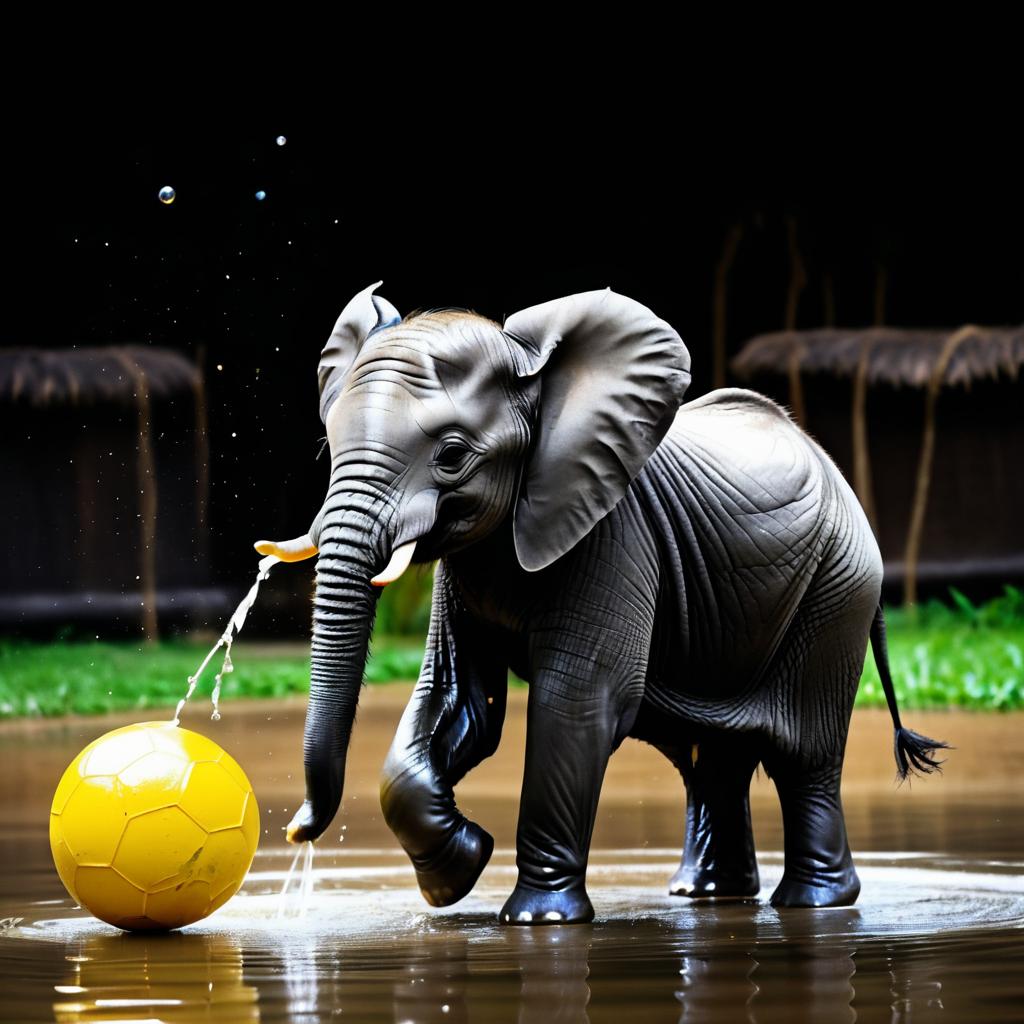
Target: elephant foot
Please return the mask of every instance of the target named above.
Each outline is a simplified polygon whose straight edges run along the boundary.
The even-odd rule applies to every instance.
[[[860,893],[860,880],[851,862],[850,864],[834,871],[815,871],[812,877],[795,877],[787,871],[769,901],[773,907],[835,907],[852,905]]]
[[[589,923],[594,919],[594,910],[585,890],[582,885],[578,888],[557,892],[542,891],[526,887],[520,883],[516,887],[499,914],[499,921],[504,924],[523,925],[539,925]]]
[[[708,898],[746,898],[756,897],[761,889],[756,862],[751,868],[732,871],[719,869],[710,870],[697,866],[681,866],[669,882],[669,891],[670,895],[695,899]]]
[[[494,844],[493,837],[473,821],[464,820],[444,848],[435,856],[428,858],[412,858],[420,891],[427,903],[435,907],[449,906],[463,899],[473,888],[492,855]]]

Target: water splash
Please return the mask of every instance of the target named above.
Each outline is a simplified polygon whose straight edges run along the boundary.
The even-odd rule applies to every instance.
[[[286,874],[284,882],[280,893],[277,912],[277,917],[282,918],[286,916],[287,904],[287,893],[298,864],[298,862],[304,851],[301,844],[296,850],[290,866]]]
[[[176,708],[172,724],[176,726],[180,725],[180,718],[182,711],[194,692],[200,678],[210,661],[219,649],[224,646],[225,650],[222,666],[215,678],[215,684],[211,697],[213,708],[211,720],[220,721],[219,702],[223,677],[233,672],[234,668],[231,658],[231,645],[244,624],[248,612],[255,602],[261,582],[267,579],[271,568],[281,560],[276,555],[268,555],[260,560],[255,581],[234,612],[224,632],[203,660],[195,673],[188,677],[188,690]]]
[[[313,842],[307,842],[303,845],[307,847],[302,884],[302,896],[299,916],[304,918],[307,914],[312,900],[314,875],[313,870],[314,848]]]
[[[311,903],[313,888],[313,868],[314,846],[313,842],[306,842],[299,845],[286,876],[279,898],[277,913],[278,918],[292,916],[303,918],[307,915]],[[297,890],[298,900],[297,910],[293,915],[289,913],[288,891],[295,874],[300,858],[303,858],[303,867]]]

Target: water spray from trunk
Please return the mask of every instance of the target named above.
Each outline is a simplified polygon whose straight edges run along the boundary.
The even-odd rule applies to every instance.
[[[259,562],[256,580],[233,614],[225,631],[203,660],[195,673],[188,677],[188,691],[177,705],[172,723],[175,727],[180,724],[180,717],[186,704],[193,694],[203,672],[214,655],[221,646],[226,647],[221,669],[215,677],[215,685],[211,696],[213,707],[211,718],[214,722],[220,720],[219,699],[223,676],[232,672],[234,668],[231,658],[231,645],[244,624],[248,612],[255,602],[259,589],[260,583],[268,578],[269,569],[283,559],[270,553]]]

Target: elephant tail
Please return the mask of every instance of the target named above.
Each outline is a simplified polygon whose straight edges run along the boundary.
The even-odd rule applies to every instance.
[[[876,609],[870,632],[871,646],[895,729],[894,754],[897,764],[899,781],[904,781],[916,770],[926,774],[939,770],[944,761],[936,760],[933,755],[937,749],[954,749],[946,742],[928,738],[904,727],[901,722],[888,660],[886,629],[883,607],[880,603]]]

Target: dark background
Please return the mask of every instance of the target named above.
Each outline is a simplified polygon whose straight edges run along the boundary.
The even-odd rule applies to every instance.
[[[1024,204],[1008,150],[964,153],[947,130],[881,144],[859,131],[818,152],[811,133],[799,157],[782,162],[771,134],[733,137],[727,151],[696,136],[685,122],[663,124],[660,135],[624,116],[579,132],[550,119],[540,130],[404,124],[313,131],[284,119],[240,132],[39,127],[12,146],[4,159],[7,268],[1,345],[48,347],[140,343],[171,347],[203,361],[210,409],[212,582],[239,589],[253,568],[253,540],[305,532],[322,499],[329,471],[317,409],[317,358],[340,309],[354,293],[374,281],[401,312],[438,305],[466,306],[499,320],[522,307],[572,292],[607,286],[645,302],[680,330],[694,358],[693,397],[711,387],[711,286],[726,234],[738,222],[744,231],[729,280],[728,337],[730,356],[752,335],[782,328],[790,263],[788,224],[794,221],[807,276],[796,327],[822,324],[824,281],[831,277],[838,326],[872,324],[879,267],[886,278],[885,322],[909,326],[1020,323],[1024,318]],[[156,192],[166,184],[178,192],[173,206],[161,205]]]

